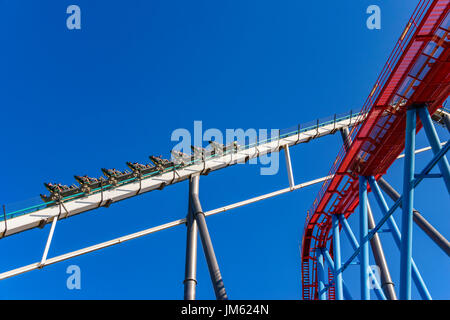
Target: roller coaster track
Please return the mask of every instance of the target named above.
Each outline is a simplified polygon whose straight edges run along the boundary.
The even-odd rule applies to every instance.
[[[80,193],[64,198],[59,202],[52,201],[10,212],[6,212],[0,217],[0,221],[4,220],[0,227],[0,239],[32,228],[41,227],[51,222],[55,216],[60,220],[85,212],[109,206],[113,203],[141,195],[141,194],[156,190],[161,190],[165,187],[189,179],[192,175],[201,174],[206,175],[213,171],[225,168],[239,163],[243,163],[268,153],[277,152],[284,148],[307,142],[334,133],[338,130],[356,125],[364,119],[365,115],[350,113],[341,117],[334,116],[323,122],[318,121],[313,125],[303,126],[299,125],[294,128],[280,130],[278,136],[242,147],[238,150],[228,152],[223,155],[211,156],[201,159],[196,159],[185,165],[177,165],[160,172],[144,175],[140,178],[136,177],[122,182],[115,186],[109,185],[94,190],[88,194]]]
[[[450,88],[449,27],[450,29],[449,0],[421,0],[410,19],[373,88],[360,113],[367,115],[361,125],[353,127],[350,133],[348,150],[343,146],[329,173],[334,178],[324,182],[322,187],[307,215],[302,242],[302,299],[319,299],[316,261],[318,248],[326,248],[333,255],[331,235],[332,215],[339,214],[348,218],[359,204],[358,176],[374,176],[377,181],[389,168],[405,147],[405,128],[407,107],[425,104],[430,114],[434,114],[449,96]],[[421,129],[422,125],[419,120],[417,124],[417,132]]]
[[[321,190],[307,214],[301,247],[302,299],[319,299],[318,270],[319,261],[317,255],[323,249],[329,265],[333,264],[332,216],[343,215],[345,219],[352,215],[359,203],[358,176],[373,176],[378,181],[400,155],[405,146],[405,130],[406,114],[409,107],[417,105],[425,106],[435,122],[449,129],[450,112],[441,106],[450,94],[450,64],[449,37],[450,19],[449,14],[450,0],[421,0],[408,23],[360,112],[334,117],[308,125],[301,125],[280,131],[277,136],[219,154],[209,155],[147,174],[133,177],[115,184],[106,184],[88,192],[79,192],[66,197],[15,210],[5,210],[0,218],[0,239],[35,228],[41,228],[51,223],[50,233],[42,260],[23,267],[0,273],[0,280],[65,260],[189,222],[189,218],[184,218],[52,258],[46,259],[56,222],[85,212],[94,210],[156,190],[162,190],[167,186],[197,177],[272,153],[285,151],[290,187],[203,213],[208,216],[303,188],[318,183],[323,183]],[[351,128],[350,134],[327,176],[298,185],[294,184],[288,148]],[[337,268],[330,267],[326,276],[328,283],[328,299],[336,299],[335,275]],[[438,152],[441,157],[450,148],[448,143]],[[417,127],[418,132],[422,125],[419,120]],[[427,151],[430,147],[415,152]],[[354,255],[361,249],[356,248]]]

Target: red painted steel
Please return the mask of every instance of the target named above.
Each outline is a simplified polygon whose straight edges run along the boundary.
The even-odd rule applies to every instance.
[[[302,273],[303,299],[317,299],[317,285],[315,265],[315,247],[330,247],[331,214],[340,213],[350,217],[359,203],[358,175],[372,175],[378,178],[384,174],[404,149],[404,138],[406,111],[407,106],[426,103],[432,115],[448,97],[450,92],[450,32],[450,0],[420,0],[420,1],[382,71],[363,107],[360,114],[368,113],[367,117],[361,125],[353,127],[350,133],[352,143],[347,153],[342,147],[329,173],[334,174],[334,178],[324,183],[317,197],[307,215],[302,243]],[[422,126],[418,121],[418,131]]]

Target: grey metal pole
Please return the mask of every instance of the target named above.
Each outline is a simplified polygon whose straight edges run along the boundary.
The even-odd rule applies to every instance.
[[[397,300],[394,284],[392,281],[382,245],[378,234],[376,233],[370,242],[372,250],[376,264],[380,267],[381,275],[381,286],[389,300]],[[371,207],[369,203],[367,203],[368,215],[368,225],[369,229],[374,229],[376,225],[374,219]]]
[[[344,144],[346,151],[350,148],[351,144],[351,139],[349,135],[349,129],[346,127],[344,127],[340,129],[341,136]]]
[[[388,300],[397,300],[397,296],[395,290],[394,284],[392,280],[387,262],[385,257],[383,248],[378,234],[375,234],[370,242],[375,261],[378,266],[380,270],[381,285]],[[348,128],[342,128],[340,130],[344,145],[347,151],[351,144],[351,140]],[[367,203],[368,215],[368,228],[372,230],[376,226],[372,211],[369,203]]]
[[[194,216],[192,208],[191,193],[190,189],[189,198],[189,206],[187,218],[187,231],[186,254],[185,279],[184,282],[184,300],[195,300],[196,294],[196,288],[197,282],[196,278],[197,262],[197,241],[198,237],[197,232],[198,232],[197,223]],[[191,190],[191,183],[190,188]]]
[[[190,188],[192,209],[195,219],[197,222],[202,244],[211,278],[217,300],[226,300],[228,299],[218,264],[214,251],[211,239],[208,230],[205,217],[199,199],[199,175],[191,177],[190,184]]]
[[[446,114],[444,116],[444,122],[446,127],[450,134],[450,116]]]
[[[430,238],[432,240],[450,257],[450,242],[423,217],[417,210],[413,208],[413,220]],[[400,195],[385,179],[381,178],[377,181],[380,187],[393,201],[397,201],[400,197]]]

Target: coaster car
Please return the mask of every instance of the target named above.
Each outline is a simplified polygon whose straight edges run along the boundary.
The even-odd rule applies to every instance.
[[[222,144],[218,143],[214,141],[209,141],[210,146],[213,150],[213,154],[217,155],[221,155],[225,154],[230,151],[237,151],[239,150],[239,146],[236,141],[233,142],[225,146]]]
[[[154,172],[159,170],[154,166],[151,164],[146,164],[146,165],[135,162],[136,163],[126,162],[127,166],[132,170],[135,175],[135,176],[139,176]]]
[[[125,171],[120,171],[114,168],[112,169],[108,169],[102,168],[101,170],[108,179],[108,181],[111,185],[116,186],[119,182],[132,178],[136,177],[135,176],[133,172]]]
[[[44,185],[49,192],[51,192],[49,196],[41,194],[41,199],[45,202],[55,201],[76,194],[80,192],[80,188],[79,187],[75,185],[69,186],[60,184],[44,183]]]
[[[194,159],[193,156],[185,154],[180,151],[172,150],[171,153],[174,160],[173,162],[176,164],[180,164],[183,166],[189,163]]]
[[[204,159],[202,158],[208,154],[208,152],[204,148],[195,146],[191,146],[191,149],[193,153],[194,157],[194,159]]]
[[[85,193],[89,193],[94,189],[100,188],[105,180],[103,177],[97,178],[92,178],[86,175],[84,176],[79,176],[75,175],[74,177],[76,181],[80,184],[80,190]]]
[[[154,156],[149,156],[150,159],[154,164],[159,171],[164,171],[168,168],[170,168],[174,166],[175,164],[169,160],[161,158],[163,157],[161,156],[158,157]]]

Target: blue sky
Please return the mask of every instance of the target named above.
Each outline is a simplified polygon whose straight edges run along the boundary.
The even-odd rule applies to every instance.
[[[334,114],[360,109],[418,0],[322,1],[126,1],[22,1],[0,0],[0,32],[3,48],[0,52],[0,102],[2,113],[0,139],[2,148],[0,202],[8,204],[35,197],[44,192],[43,182],[52,181],[72,184],[74,174],[100,175],[100,167],[125,169],[125,161],[145,162],[150,154],[168,154],[174,143],[170,141],[171,133],[178,128],[192,129],[194,120],[202,120],[204,128],[284,128]],[[0,298],[51,299],[182,299],[183,293],[185,246],[185,226],[168,230],[2,281],[0,285]],[[317,186],[208,218],[207,222],[230,299],[299,299],[301,295],[299,247],[306,213],[319,190]],[[60,254],[184,217],[186,213],[188,186],[185,182],[104,208],[83,214],[58,223],[49,257]],[[200,194],[204,211],[286,187],[288,182],[282,158],[279,175],[261,176],[256,165],[239,165],[200,178]],[[321,177],[327,174],[341,146],[339,134],[293,148],[291,152],[296,183]],[[450,261],[416,226],[414,232],[414,256],[434,299],[448,299]],[[48,226],[0,240],[0,271],[5,271],[40,260],[49,228]],[[446,236],[450,234],[448,219],[448,195],[442,181],[426,181],[417,189],[415,207]],[[197,298],[214,299],[204,256],[199,246]],[[381,236],[394,280],[398,281],[399,255],[388,233]],[[65,9],[71,4],[80,5],[82,30],[67,30]],[[378,4],[382,12],[382,30],[366,29],[366,7]],[[66,268],[72,264],[80,266],[82,274],[81,290],[68,290]],[[391,167],[386,177],[398,189],[401,185],[402,160]],[[343,276],[359,297],[358,267],[351,266]],[[430,153],[418,156],[416,167],[420,168],[432,157]],[[417,139],[418,147],[427,146],[423,133]],[[343,239],[344,258],[351,254],[347,242]],[[356,232],[358,223],[356,214],[349,220]],[[442,140],[448,140],[449,134],[438,128]]]

